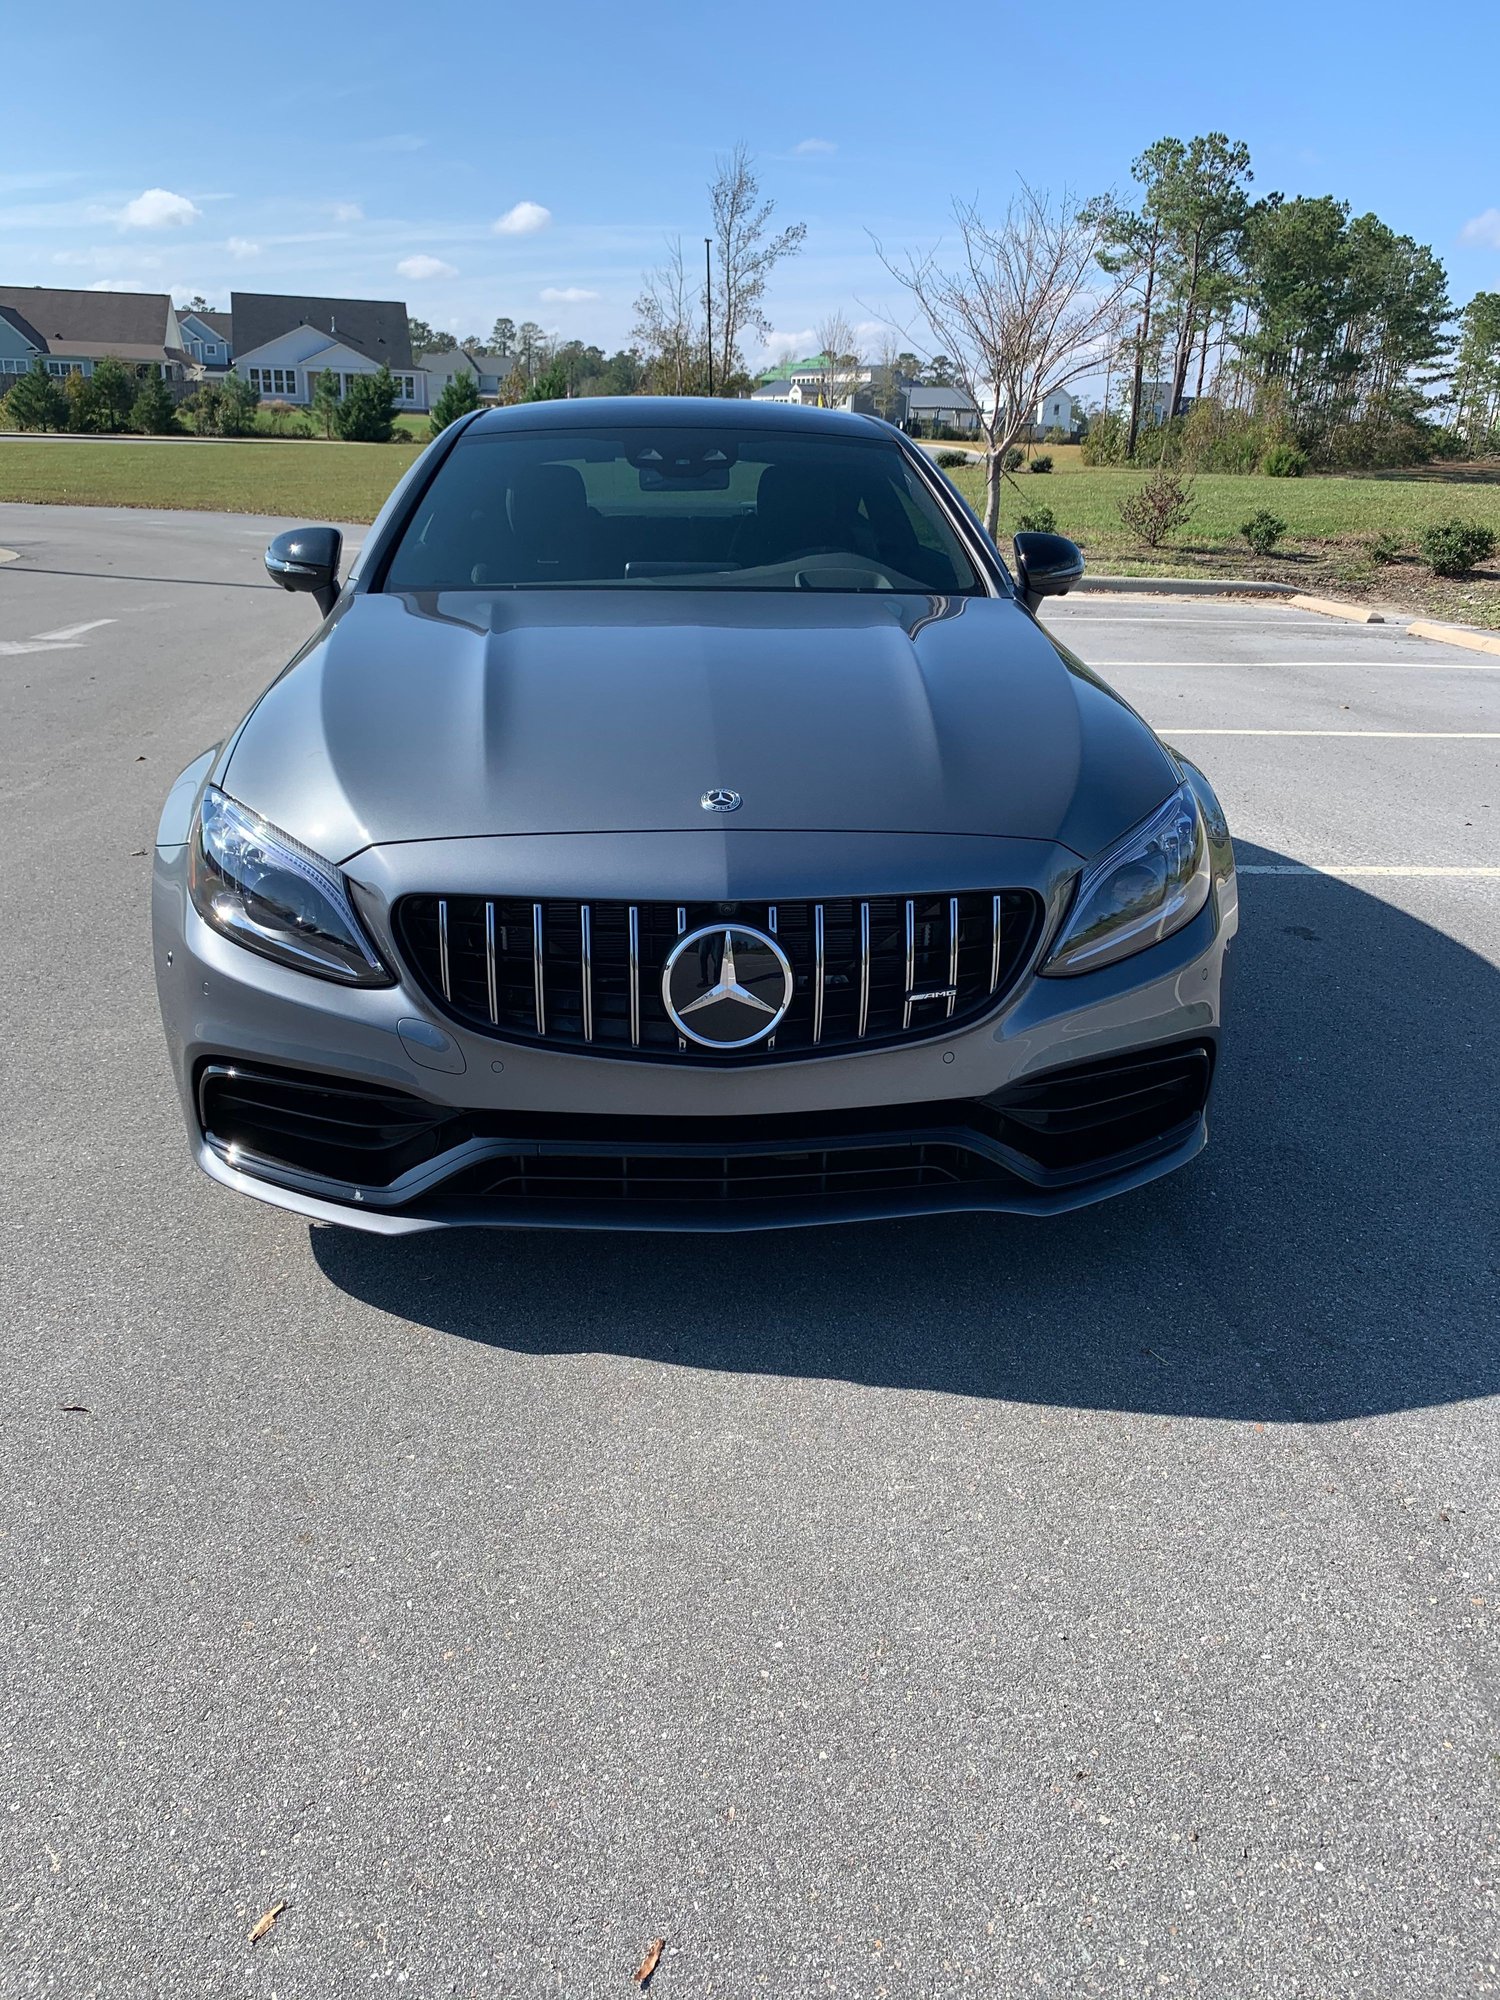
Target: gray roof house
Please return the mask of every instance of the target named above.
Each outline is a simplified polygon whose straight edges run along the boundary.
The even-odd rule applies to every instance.
[[[245,357],[300,326],[309,327],[394,370],[412,368],[413,360],[405,302],[289,295],[255,294],[235,291],[231,296],[232,339],[236,358]]]
[[[157,364],[168,379],[181,380],[190,362],[172,300],[167,295],[30,287],[0,286],[0,376],[25,374],[40,356],[49,372],[60,377],[72,373],[92,374],[94,363],[107,355],[129,362]]]
[[[477,393],[482,397],[496,396],[515,367],[516,356],[498,351],[453,347],[447,349],[424,352],[419,356],[419,364],[428,376],[429,408],[455,375],[466,374],[472,377]]]
[[[233,368],[262,398],[302,406],[312,401],[319,376],[335,375],[343,395],[358,376],[373,374],[383,365],[395,375],[398,407],[419,412],[429,407],[427,372],[413,361],[406,308],[404,302],[235,292],[231,296]]]

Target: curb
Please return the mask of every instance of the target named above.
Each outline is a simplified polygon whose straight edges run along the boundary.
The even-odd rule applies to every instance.
[[[1405,627],[1408,635],[1440,643],[1467,648],[1476,651],[1500,656],[1500,633],[1472,627],[1422,620],[1413,620]]]
[[[1292,607],[1324,615],[1362,623],[1386,623],[1384,615],[1367,607],[1310,595],[1298,594],[1289,599]]]
[[[1073,590],[1148,595],[1219,596],[1234,595],[1267,596],[1283,599],[1296,595],[1296,586],[1285,583],[1227,578],[1181,578],[1086,575],[1073,586]]]

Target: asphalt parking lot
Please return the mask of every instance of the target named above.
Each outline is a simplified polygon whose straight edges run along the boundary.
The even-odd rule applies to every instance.
[[[224,1194],[190,1167],[157,1027],[146,924],[148,852],[165,789],[309,633],[309,608],[264,584],[264,521],[0,506],[0,766],[5,1064],[0,1433],[0,1894],[5,1994],[231,1996],[623,1994],[650,1939],[666,1938],[655,1995],[1425,1997],[1499,1992],[1497,1673],[1500,659],[1270,606],[1075,596],[1047,622],[1216,779],[1240,847],[1243,916],[1211,1147],[1186,1172],[1095,1211],[1045,1222],[976,1217],[763,1238],[354,1238]]]

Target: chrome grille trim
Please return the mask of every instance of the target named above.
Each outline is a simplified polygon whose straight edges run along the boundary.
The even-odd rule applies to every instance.
[[[911,1024],[912,998],[915,987],[915,902],[909,898],[905,904],[905,968],[904,977],[903,1030],[909,1030]]]
[[[821,1043],[824,1011],[826,971],[825,918],[824,906],[819,902],[814,908],[814,973],[812,1042],[815,1047]]]
[[[498,1026],[500,1018],[498,992],[495,923],[495,908],[492,900],[485,903],[486,971],[487,995],[491,1023]]]
[[[628,914],[628,1003],[630,1045],[638,1048],[641,1037],[639,921],[639,908],[631,905]]]
[[[860,978],[857,1038],[863,1040],[867,1032],[869,1008],[871,961],[870,936],[870,911],[868,902],[861,902],[860,907]]]
[[[414,991],[463,1028],[483,1036],[625,1059],[748,1064],[871,1049],[954,1032],[998,1007],[1028,966],[1042,935],[1044,900],[1031,889],[902,892],[820,899],[641,901],[433,891],[400,896],[390,910],[394,942]],[[661,997],[661,968],[681,937],[730,924],[773,935],[793,970],[791,1003],[767,1040],[733,1053],[683,1045]]]
[[[544,910],[541,902],[533,903],[533,953],[535,1020],[536,1031],[539,1036],[546,1036],[546,1005],[544,971]]]
[[[594,1040],[591,934],[591,912],[589,904],[583,903],[580,910],[580,944],[583,1036],[586,1044]]]

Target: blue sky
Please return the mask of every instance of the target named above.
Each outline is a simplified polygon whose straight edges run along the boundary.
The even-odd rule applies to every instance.
[[[1435,15],[1442,43],[1424,46],[1409,10],[1388,0],[1270,0],[1231,9],[1160,0],[1138,11],[1081,0],[1068,10],[953,4],[935,14],[874,0],[855,8],[761,11],[659,0],[646,7],[388,5],[232,14],[84,1],[66,11],[30,9],[8,24],[0,123],[0,281],[202,293],[226,306],[231,287],[406,298],[412,312],[458,333],[486,332],[499,313],[612,346],[626,340],[641,276],[677,234],[698,254],[715,155],[743,139],[782,218],[808,223],[806,251],[777,275],[768,303],[780,346],[805,347],[824,312],[870,322],[900,307],[867,232],[896,250],[937,241],[954,194],[999,209],[1020,172],[1040,186],[1127,190],[1130,160],[1155,138],[1220,128],[1250,144],[1258,191],[1337,195],[1436,248],[1458,301],[1500,285],[1500,145],[1495,142],[1500,0],[1452,0]]]

